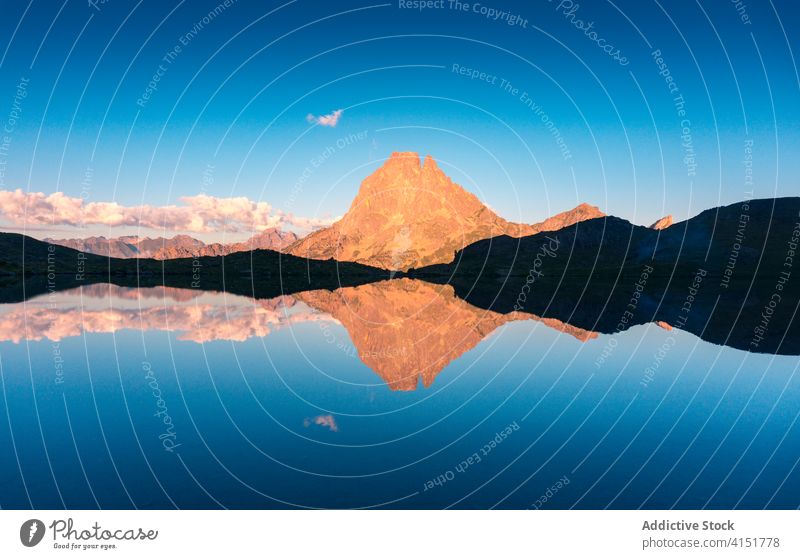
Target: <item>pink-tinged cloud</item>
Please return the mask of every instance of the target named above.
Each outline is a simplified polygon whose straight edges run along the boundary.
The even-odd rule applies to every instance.
[[[314,425],[321,426],[327,428],[333,432],[338,432],[339,429],[334,416],[329,414],[325,415],[320,415],[313,418],[306,418],[304,421],[304,426],[309,428],[312,424]]]
[[[245,197],[220,198],[204,194],[182,197],[179,205],[155,206],[150,205],[124,206],[114,202],[96,202],[86,203],[81,197],[70,197],[60,192],[48,195],[40,192],[24,192],[19,189],[12,191],[0,191],[0,218],[18,225],[76,226],[95,225],[120,226],[136,226],[149,229],[200,233],[219,232],[246,232],[272,227],[293,226],[304,229],[314,229],[328,225],[335,220],[319,218],[300,218],[274,209],[268,202],[255,202]]]
[[[309,122],[315,123],[322,126],[336,127],[343,113],[343,109],[338,109],[329,114],[325,115],[316,116],[310,113],[307,115],[306,120]]]
[[[255,337],[262,338],[278,330],[302,323],[335,321],[330,317],[313,309],[289,296],[282,296],[267,300],[258,300],[227,294],[221,299],[214,295],[186,289],[168,288],[151,288],[133,289],[104,284],[97,284],[32,299],[26,302],[0,306],[0,342],[36,341],[46,339],[54,342],[90,333],[112,333],[127,329],[150,331],[179,332],[177,338],[182,341],[204,343],[220,340],[242,342]]]

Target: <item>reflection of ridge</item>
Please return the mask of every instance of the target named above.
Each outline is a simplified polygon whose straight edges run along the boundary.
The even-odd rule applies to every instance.
[[[540,322],[550,328],[572,336],[581,342],[585,342],[598,337],[598,333],[593,331],[587,330],[564,322],[555,318],[544,318],[533,315],[526,315],[527,317]]]
[[[90,333],[111,333],[126,329],[156,330],[180,332],[179,340],[203,343],[217,340],[244,341],[253,337],[263,337],[279,329],[296,323],[331,319],[309,308],[288,295],[262,301],[224,293],[207,293],[191,290],[159,287],[134,289],[105,284],[96,284],[88,287],[60,292],[56,296],[35,298],[25,303],[0,307],[0,341],[40,340],[45,338],[54,341]]]
[[[501,325],[515,320],[540,319],[533,315],[522,313],[501,314],[476,307],[456,297],[453,288],[447,285],[439,286],[417,280],[400,279],[329,291],[323,290],[298,293],[295,297],[311,306],[332,316],[346,328],[363,362],[380,376],[393,390],[414,390],[421,380],[424,387],[429,387],[439,373],[451,362],[473,348]],[[544,324],[573,336],[582,341],[594,338],[597,334],[566,325],[555,319],[543,319]]]

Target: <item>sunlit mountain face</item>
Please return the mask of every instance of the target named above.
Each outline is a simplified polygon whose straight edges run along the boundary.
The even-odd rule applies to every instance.
[[[342,261],[350,261],[391,270],[402,270],[452,262],[455,252],[477,241],[503,235],[517,237],[555,230],[584,220],[604,216],[598,208],[585,204],[536,224],[513,223],[499,216],[475,196],[457,184],[441,170],[434,158],[429,155],[422,160],[417,152],[394,152],[380,168],[363,181],[346,214],[330,227],[316,231],[292,244],[285,250],[297,256],[320,259],[332,258]]]

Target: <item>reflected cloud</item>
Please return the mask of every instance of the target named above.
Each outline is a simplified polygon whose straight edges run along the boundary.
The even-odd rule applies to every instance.
[[[333,432],[338,432],[339,428],[337,424],[334,416],[330,414],[324,415],[319,415],[313,418],[306,418],[304,421],[304,426],[307,428],[313,425],[324,427],[328,429]]]
[[[263,301],[221,293],[207,293],[186,289],[162,287],[134,289],[105,284],[98,284],[34,298],[26,302],[0,306],[0,341],[18,342],[25,340],[36,341],[44,339],[55,341],[88,333],[113,333],[124,329],[155,330],[179,333],[178,340],[202,343],[220,340],[241,342],[254,337],[262,337],[295,323],[317,321],[330,321],[330,318],[301,303],[291,296],[283,296]]]

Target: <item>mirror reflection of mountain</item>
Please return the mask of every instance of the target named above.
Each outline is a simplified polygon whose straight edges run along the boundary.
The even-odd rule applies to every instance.
[[[428,388],[437,376],[448,364],[473,348],[503,324],[517,320],[540,319],[534,315],[514,312],[503,314],[478,308],[455,296],[453,288],[448,285],[440,286],[412,279],[397,279],[331,291],[320,290],[297,293],[297,298],[312,307],[329,314],[346,328],[361,360],[394,390],[414,390],[421,383]],[[583,341],[593,338],[596,334],[563,324],[556,320],[544,320],[546,325],[567,333]]]
[[[130,288],[107,284],[95,284],[36,297],[24,302],[0,306],[0,341],[48,340],[55,341],[91,333],[113,333],[126,329],[153,330],[177,332],[177,340],[201,343],[222,340],[241,342],[254,337],[264,337],[280,329],[307,322],[334,322],[342,325],[350,336],[359,358],[394,390],[414,390],[421,380],[425,387],[430,386],[439,372],[451,362],[473,348],[500,326],[514,320],[539,319],[535,316],[522,313],[500,314],[475,307],[456,297],[452,288],[410,279],[399,279],[328,291],[317,290],[266,299],[256,299],[220,292],[207,292],[170,287]],[[544,319],[546,325],[585,341],[597,335],[563,324],[553,319]]]

